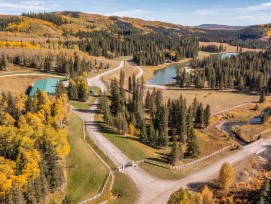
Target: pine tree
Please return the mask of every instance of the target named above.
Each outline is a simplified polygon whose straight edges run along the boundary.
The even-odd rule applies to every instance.
[[[28,96],[27,100],[25,104],[25,112],[27,112],[34,113],[35,111],[33,104],[33,103],[30,97]]]
[[[188,135],[187,142],[187,150],[186,154],[188,157],[192,157],[193,158],[198,156],[200,152],[199,149],[198,143],[197,142],[197,138],[193,129]]]
[[[66,90],[64,86],[63,82],[58,82],[56,86],[56,97],[58,98],[62,96],[62,95],[66,93]]]
[[[195,127],[202,128],[204,123],[204,112],[202,103],[201,102],[197,109],[195,119]]]
[[[78,93],[77,88],[75,83],[71,78],[68,88],[68,96],[70,100],[78,100]]]
[[[143,121],[142,124],[140,126],[140,133],[139,140],[144,143],[148,143],[148,141],[149,143],[148,138],[146,130],[146,127]]]
[[[193,131],[194,127],[193,114],[192,108],[193,107],[189,106],[186,118],[187,124],[187,133],[189,133]]]
[[[204,126],[207,127],[209,125],[211,116],[209,103],[206,107],[206,109],[204,111],[204,118],[203,116],[204,120]]]
[[[175,138],[174,141],[172,145],[170,156],[170,162],[173,166],[174,165],[181,159],[182,159],[183,155],[182,154],[181,148],[179,144],[176,140]]]
[[[145,100],[145,105],[146,109],[150,109],[151,103],[150,99],[151,101],[151,96],[149,91],[148,89]]]
[[[196,116],[196,113],[198,108],[198,104],[199,105],[196,97],[195,97],[193,102],[192,105],[193,118],[197,117]]]

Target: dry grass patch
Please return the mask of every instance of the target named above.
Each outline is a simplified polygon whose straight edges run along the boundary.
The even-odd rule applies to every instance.
[[[224,52],[236,52],[237,50],[237,46],[233,46],[228,44],[229,43],[225,43],[211,42],[199,42],[199,46],[203,46],[212,45],[220,46],[222,43],[223,47],[226,47],[226,51]],[[246,48],[242,48],[243,53],[244,52],[249,51],[262,51],[262,49],[254,49]]]
[[[125,62],[124,68],[125,76],[125,81],[124,85],[127,89],[128,87],[128,80],[129,76],[132,76],[133,74],[137,75],[139,71],[138,69],[131,65],[126,61]],[[111,79],[112,81],[115,77],[118,81],[119,80],[120,74],[120,70],[116,71],[107,75],[103,76],[103,78],[102,78],[104,82],[108,85],[110,85]]]
[[[49,77],[45,75],[43,76],[20,76],[4,77],[0,78],[0,92],[11,92],[12,96],[13,95],[20,93],[25,93],[28,87],[34,83],[36,81],[42,79],[47,78]]]
[[[241,104],[245,102],[257,101],[260,97],[257,95],[251,95],[243,94],[235,92],[227,91],[223,91],[203,90],[163,90],[164,100],[164,102],[167,102],[169,98],[174,99],[178,99],[181,95],[186,98],[188,104],[190,105],[193,101],[195,97],[196,97],[198,101],[203,103],[205,107],[208,103],[211,107],[211,112],[214,113]]]
[[[270,98],[268,98],[268,100],[264,103],[257,103],[247,104],[245,105],[232,110],[230,110],[224,113],[220,114],[224,119],[228,119],[232,121],[236,121],[245,122],[255,117],[257,117],[261,114],[262,110],[270,106]],[[258,109],[256,111],[255,109],[256,105],[258,105]]]

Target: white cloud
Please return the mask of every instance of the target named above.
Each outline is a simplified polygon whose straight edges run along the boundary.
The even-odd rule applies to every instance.
[[[32,1],[23,1],[15,3],[6,1],[0,1],[0,11],[6,13],[8,13],[8,11],[15,11],[19,13],[23,11],[45,11],[51,9],[53,5],[52,4],[49,6],[43,1],[38,1],[34,0]]]
[[[243,7],[235,8],[220,8],[222,7],[217,8],[203,9],[198,9],[193,12],[194,15],[204,16],[207,15],[215,15],[220,14],[231,15],[252,14],[255,12],[266,11],[270,10],[271,12],[271,2],[267,2],[259,5]]]

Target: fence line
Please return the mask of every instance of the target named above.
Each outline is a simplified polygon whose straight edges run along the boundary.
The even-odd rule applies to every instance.
[[[193,164],[199,163],[205,160],[218,154],[230,149],[234,147],[235,146],[234,144],[223,148],[220,150],[210,154],[206,156],[201,158],[188,163],[183,164],[178,166],[170,166],[170,169],[173,170],[180,170],[184,168],[185,167],[189,166]]]
[[[232,145],[222,148],[222,149],[210,154],[206,156],[190,162],[189,163],[185,163],[181,165],[177,166],[173,166],[165,164],[163,164],[159,162],[148,159],[145,159],[144,162],[148,163],[164,168],[172,170],[181,170],[186,167],[194,164],[199,163],[207,159],[216,155],[232,148],[236,146],[237,145],[233,144]]]

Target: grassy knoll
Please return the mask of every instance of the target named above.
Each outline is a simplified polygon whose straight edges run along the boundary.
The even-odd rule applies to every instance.
[[[114,183],[112,191],[113,195],[115,195],[120,194],[120,198],[116,198],[114,201],[108,202],[111,204],[127,204],[127,203],[131,204],[135,204],[137,201],[139,192],[138,191],[135,184],[134,183],[130,178],[123,174],[119,172],[115,174],[115,183]]]
[[[208,103],[211,107],[211,112],[214,113],[240,104],[246,102],[257,101],[260,97],[257,95],[243,94],[235,92],[229,91],[225,91],[203,90],[163,90],[164,102],[167,102],[169,98],[174,99],[179,98],[182,94],[186,99],[189,106],[193,101],[195,97],[196,97],[198,101],[203,103],[205,107]]]
[[[92,150],[88,147],[83,138],[83,132],[82,121],[77,115],[70,113],[68,123],[68,134],[69,143],[71,147],[71,151],[67,158],[67,193],[71,195],[74,203],[76,203],[92,196],[98,193],[105,179],[107,174],[109,173],[107,168],[103,164],[97,157]]]

